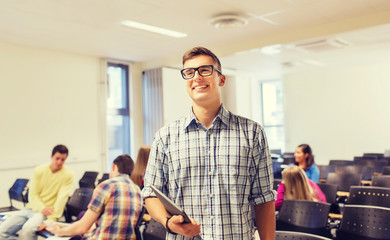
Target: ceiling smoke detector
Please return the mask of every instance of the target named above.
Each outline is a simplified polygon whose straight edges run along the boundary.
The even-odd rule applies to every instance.
[[[248,20],[242,16],[238,14],[226,13],[228,14],[224,14],[218,15],[214,17],[210,20],[210,24],[213,26],[218,29],[237,28],[241,27],[247,24],[248,22]]]

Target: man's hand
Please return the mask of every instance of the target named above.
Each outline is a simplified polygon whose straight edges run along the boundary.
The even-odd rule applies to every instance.
[[[200,234],[200,224],[195,221],[195,219],[191,218],[190,217],[191,223],[183,223],[184,219],[183,216],[176,215],[171,217],[168,222],[168,226],[171,231],[177,233],[186,237],[193,237],[199,234]]]
[[[46,215],[44,216],[49,216],[53,214],[54,210],[54,207],[48,207],[50,206],[46,207],[42,210],[42,214]]]
[[[37,231],[41,231],[47,227],[48,226],[44,223],[43,223],[38,227]]]
[[[59,230],[60,232],[61,227],[54,223],[51,223],[53,224],[49,224],[52,226],[48,226],[47,225],[46,230],[55,235],[59,235]]]

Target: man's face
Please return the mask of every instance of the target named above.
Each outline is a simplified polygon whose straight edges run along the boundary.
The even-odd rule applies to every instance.
[[[186,80],[186,84],[187,92],[191,98],[193,102],[199,105],[210,104],[218,102],[219,105],[221,102],[220,91],[220,87],[224,85],[225,81],[225,75],[219,75],[217,71],[214,68],[213,74],[209,76],[205,77],[199,75],[198,71],[196,71],[194,77],[190,79]],[[200,55],[188,60],[184,64],[183,68],[196,68],[200,66],[208,65],[212,65],[217,69],[216,65],[211,57],[204,55]]]
[[[57,171],[61,170],[63,166],[68,155],[66,153],[62,153],[56,152],[51,158],[52,160],[51,167],[54,172]]]

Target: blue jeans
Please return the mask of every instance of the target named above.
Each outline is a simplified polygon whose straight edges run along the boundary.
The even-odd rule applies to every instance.
[[[32,209],[27,208],[22,210],[18,211],[13,215],[7,218],[5,222],[0,225],[0,240],[19,240],[17,239],[24,240],[37,240],[36,232],[38,228],[43,222],[47,218],[42,213],[38,213],[33,211]],[[18,233],[19,236],[15,235]]]

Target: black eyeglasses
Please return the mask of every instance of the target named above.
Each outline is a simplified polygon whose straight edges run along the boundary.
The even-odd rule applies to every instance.
[[[195,76],[195,72],[198,71],[199,75],[203,77],[211,76],[213,73],[214,68],[218,73],[222,75],[222,73],[216,68],[212,65],[204,65],[197,68],[186,68],[181,70],[181,74],[184,80],[185,79],[190,79],[194,77]]]

